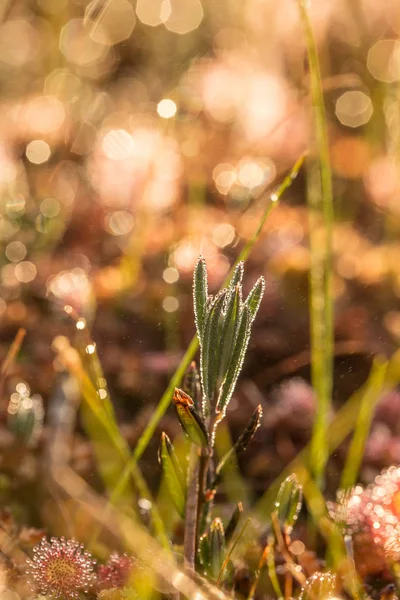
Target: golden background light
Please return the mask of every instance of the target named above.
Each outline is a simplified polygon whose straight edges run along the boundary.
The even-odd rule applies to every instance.
[[[33,26],[26,20],[11,20],[4,23],[0,28],[0,63],[3,62],[15,67],[20,67],[34,58],[39,46],[39,41],[37,32]]]
[[[28,261],[24,261],[17,264],[15,268],[15,275],[19,282],[27,283],[35,279],[37,272],[36,266],[32,262]]]
[[[40,211],[45,217],[50,218],[56,217],[60,212],[61,209],[60,204],[56,199],[52,198],[46,198],[41,201],[40,206]]]
[[[157,106],[157,113],[158,113],[160,117],[167,119],[171,118],[175,115],[177,111],[177,107],[175,103],[170,99],[167,99],[167,98],[160,101]]]
[[[91,10],[98,5],[98,1],[96,0],[89,4],[85,14],[88,21],[86,24],[91,38],[95,41],[105,45],[113,45],[121,42],[129,38],[135,26],[136,20],[134,10],[131,4],[128,0],[115,0],[106,3],[99,16],[98,21],[92,23],[90,20]]]
[[[172,32],[183,35],[195,30],[200,24],[204,15],[203,9],[200,0],[169,0],[170,6],[170,11],[164,22],[167,29]]]
[[[175,312],[178,310],[179,306],[179,302],[177,298],[172,296],[169,296],[165,297],[162,303],[163,308],[166,312],[170,313]]]
[[[134,142],[131,135],[126,130],[111,130],[103,137],[102,148],[107,157],[113,160],[123,160],[129,157],[133,153],[134,147]]]
[[[18,241],[13,241],[6,246],[5,253],[8,259],[12,262],[18,262],[24,259],[27,253],[26,246],[22,243]]]
[[[134,223],[132,215],[126,211],[117,211],[107,216],[105,221],[106,223],[106,228],[111,234],[116,236],[125,235],[131,231]]]
[[[46,162],[50,158],[51,152],[50,146],[46,142],[42,140],[33,140],[27,145],[26,150],[26,156],[30,162],[36,164],[40,164]]]
[[[172,267],[167,267],[163,272],[163,277],[164,281],[171,284],[176,282],[179,278],[179,274],[178,270]]]
[[[163,4],[165,0],[138,0],[136,6],[136,14],[140,21],[144,24],[153,27],[155,27],[159,25],[163,22],[162,17]]]
[[[221,223],[215,227],[212,233],[212,238],[214,242],[219,248],[223,248],[231,244],[235,237],[235,228],[231,224],[227,223]]]
[[[375,43],[369,50],[367,60],[367,65],[370,72],[377,80],[387,83],[391,83],[400,80],[400,44],[399,40],[391,39],[383,39]]]
[[[228,163],[221,163],[215,167],[213,171],[213,178],[218,191],[222,194],[227,194],[232,186],[235,182],[237,177],[236,171],[234,167]]]
[[[88,28],[85,27],[83,19],[76,18],[68,22],[61,31],[59,45],[61,51],[67,60],[72,63],[79,66],[89,65],[103,58],[107,50],[107,45],[96,40],[90,37]]]
[[[373,113],[372,101],[364,92],[358,91],[347,91],[339,97],[340,98],[336,101],[335,112],[337,117],[342,124],[354,128],[359,127],[367,123],[370,119]]]

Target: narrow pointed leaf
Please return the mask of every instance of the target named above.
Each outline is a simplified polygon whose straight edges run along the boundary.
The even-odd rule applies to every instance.
[[[236,287],[237,285],[242,283],[243,276],[244,270],[244,262],[240,261],[236,266],[233,272],[229,285],[230,288]]]
[[[263,277],[260,277],[254,285],[245,301],[245,303],[248,307],[250,311],[251,315],[251,320],[254,320],[258,311],[265,289],[265,281]]]
[[[250,336],[251,324],[251,314],[248,307],[244,305],[231,358],[227,373],[223,382],[220,388],[216,412],[225,412],[227,406],[231,398],[239,375],[243,364]]]
[[[208,311],[204,327],[203,336],[203,341],[201,351],[201,370],[203,389],[204,394],[208,400],[212,400],[217,377],[217,356],[221,331],[220,330],[220,323],[222,316],[222,312],[227,291],[225,288],[215,297],[213,302]]]
[[[186,499],[186,488],[183,475],[173,446],[167,435],[163,431],[161,438],[161,443],[159,451],[159,460],[161,464],[163,475],[169,495],[177,511],[182,518],[184,519]]]
[[[220,461],[216,469],[216,475],[219,475],[222,471],[225,465],[229,462],[230,458],[234,455],[238,456],[240,453],[244,452],[261,424],[263,413],[261,405],[258,405],[252,416],[250,421],[245,429],[234,445],[225,455]]]
[[[228,545],[232,537],[240,519],[243,513],[243,506],[241,502],[238,503],[226,527],[225,532],[225,541]]]
[[[193,285],[193,293],[194,307],[195,321],[199,340],[201,345],[202,340],[202,336],[207,310],[208,291],[207,272],[205,259],[201,256],[200,256],[197,262],[194,270]]]
[[[218,353],[220,358],[218,366],[218,371],[219,381],[222,382],[226,375],[232,353],[234,343],[240,321],[239,316],[242,305],[242,292],[240,284],[237,284],[234,288],[230,289],[226,302],[224,320],[219,345],[219,351]]]
[[[210,528],[210,535],[211,557],[211,574],[214,579],[218,577],[224,560],[225,552],[225,537],[224,530],[222,522],[219,518],[215,518],[212,522]]]
[[[208,437],[205,425],[201,417],[195,409],[193,401],[187,394],[178,388],[176,388],[173,397],[173,402],[181,425],[187,435],[193,443],[201,447],[208,447]]]
[[[291,532],[300,512],[302,504],[302,488],[295,474],[292,474],[284,480],[280,487],[275,504],[279,520],[282,526],[287,533]]]

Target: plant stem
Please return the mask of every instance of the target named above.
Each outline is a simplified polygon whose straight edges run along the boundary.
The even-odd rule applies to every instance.
[[[184,546],[184,565],[186,573],[194,573],[195,567],[195,560],[197,536],[198,508],[199,496],[201,492],[199,484],[199,462],[200,458],[198,454],[198,450],[196,446],[192,445],[188,475],[189,481],[185,513]]]
[[[310,283],[310,329],[312,356],[312,382],[317,394],[318,402],[311,446],[312,463],[311,469],[317,483],[322,487],[326,465],[328,458],[328,447],[326,443],[332,390],[333,322],[333,298],[331,258],[333,216],[333,203],[332,180],[326,119],[318,55],[314,35],[307,11],[305,0],[298,0],[300,15],[305,35],[310,72],[310,87],[315,126],[315,138],[318,160],[310,165],[310,174],[308,192],[310,239],[311,252]]]

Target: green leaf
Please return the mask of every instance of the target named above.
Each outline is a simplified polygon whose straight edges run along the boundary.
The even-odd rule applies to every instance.
[[[242,312],[229,366],[224,380],[220,388],[216,411],[224,413],[231,398],[239,375],[243,364],[250,336],[251,324],[251,314],[248,306],[244,306]]]
[[[161,438],[161,444],[159,450],[159,460],[161,464],[163,476],[171,499],[177,511],[182,518],[184,518],[186,501],[186,488],[183,475],[173,446],[167,435],[163,431]]]
[[[221,384],[225,377],[232,353],[234,342],[237,332],[240,320],[239,317],[242,306],[242,292],[241,285],[238,283],[235,287],[230,289],[226,296],[225,308],[225,312],[219,345],[218,380]]]
[[[236,266],[232,274],[232,276],[229,285],[230,288],[233,288],[242,283],[243,276],[244,272],[244,262],[240,261]]]
[[[175,388],[173,397],[173,401],[180,423],[186,434],[193,443],[201,447],[208,447],[208,437],[206,428],[204,422],[195,409],[193,401],[187,394],[178,388]]]
[[[216,295],[208,311],[204,328],[203,337],[203,341],[201,349],[201,374],[202,378],[203,392],[206,398],[211,402],[213,395],[217,377],[217,359],[219,344],[221,333],[221,322],[223,308],[228,290],[224,289]]]
[[[215,579],[217,579],[221,569],[224,560],[225,552],[225,537],[224,530],[222,522],[219,518],[215,518],[212,522],[210,528],[210,535],[211,557],[211,576]]]
[[[284,480],[280,487],[275,504],[279,520],[282,526],[287,533],[291,532],[301,510],[303,493],[302,492],[302,488],[295,474],[292,474]]]
[[[246,298],[245,303],[248,307],[250,311],[251,315],[251,320],[254,321],[260,305],[265,289],[265,279],[261,276],[256,282]]]
[[[197,262],[194,270],[193,285],[193,296],[194,306],[195,322],[200,344],[202,343],[202,338],[205,320],[207,312],[208,287],[206,261],[201,255]]]
[[[233,455],[237,456],[241,453],[244,452],[261,424],[263,413],[261,405],[258,405],[252,416],[250,421],[247,426],[234,445],[225,455],[220,461],[216,469],[216,476],[220,475],[224,467]]]

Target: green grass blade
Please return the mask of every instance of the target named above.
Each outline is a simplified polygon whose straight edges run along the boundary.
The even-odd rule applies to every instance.
[[[316,148],[318,155],[317,161],[312,163],[308,189],[309,220],[311,255],[310,282],[310,324],[312,367],[312,382],[317,394],[318,404],[312,440],[312,472],[319,485],[323,484],[325,468],[328,457],[327,432],[332,390],[333,344],[333,298],[331,256],[333,216],[333,203],[332,180],[325,110],[317,49],[312,28],[307,11],[305,0],[297,0],[305,36],[310,72],[310,88],[314,114]]]
[[[356,483],[358,474],[362,461],[365,446],[370,429],[371,423],[376,405],[381,396],[386,374],[388,362],[379,357],[374,361],[366,390],[363,395],[359,412],[351,444],[346,458],[346,462],[342,474],[340,488],[347,489],[351,487]]]
[[[94,382],[98,376],[102,375],[100,363],[96,353],[96,360],[92,364],[96,369],[86,370],[80,359],[78,352],[74,353],[66,338],[55,345],[55,349],[65,367],[78,380],[83,400],[81,408],[84,425],[94,447],[98,469],[110,497],[110,504],[123,501],[124,505],[134,507],[135,495],[132,485],[133,480],[136,491],[143,497],[151,501],[151,517],[154,530],[163,546],[169,549],[169,540],[157,508],[152,499],[151,494],[137,464],[131,463],[122,494],[114,497],[113,492],[120,478],[120,473],[129,462],[130,455],[127,443],[122,435],[115,419],[112,404],[108,395],[103,403]],[[97,536],[98,532],[94,532],[93,541]]]

